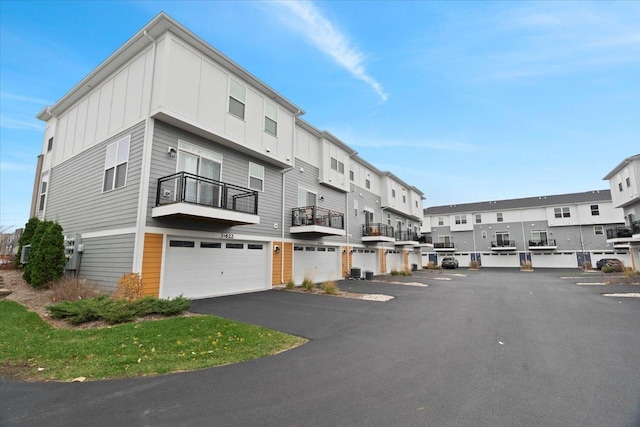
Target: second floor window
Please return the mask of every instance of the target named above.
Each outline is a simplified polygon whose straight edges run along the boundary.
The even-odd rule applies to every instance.
[[[371,183],[369,179],[366,179],[365,181],[365,185],[366,189],[370,189],[371,187]]]
[[[125,186],[126,182],[127,169],[130,141],[130,134],[116,142],[107,145],[104,171],[103,192],[109,191],[115,189]]]
[[[503,214],[500,212],[496,214],[496,218],[497,222],[503,222]]]
[[[249,188],[255,190],[260,191],[264,191],[264,167],[260,165],[253,163],[249,163]]]
[[[38,206],[39,211],[43,211],[45,203],[48,184],[49,177],[48,173],[45,173],[42,177],[41,185],[40,189],[39,206],[39,208]]]
[[[590,207],[591,211],[591,215],[594,216],[599,216],[599,205],[591,205]]]
[[[443,226],[444,224],[444,217],[438,217],[438,226]]]
[[[230,113],[239,118],[244,120],[245,116],[246,88],[235,81],[231,80],[230,83],[229,109],[229,113]]]
[[[475,222],[478,224],[482,223],[482,218],[481,214],[476,214],[475,217]]]
[[[466,215],[456,215],[455,218],[455,224],[459,225],[462,224],[466,224],[467,222],[467,220]]]
[[[331,169],[332,169],[342,174],[344,174],[344,163],[343,163],[332,157],[331,160]]]

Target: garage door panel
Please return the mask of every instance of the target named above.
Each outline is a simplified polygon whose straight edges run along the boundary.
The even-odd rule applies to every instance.
[[[386,255],[386,260],[387,272],[390,272],[394,270],[399,271],[404,270],[404,266],[403,255],[402,251],[390,251]]]
[[[181,295],[191,298],[200,298],[269,289],[268,279],[267,244],[262,242],[213,241],[204,239],[170,238],[166,254],[162,296],[170,298]]]
[[[340,253],[337,247],[326,247],[306,245],[294,245],[293,257],[294,275],[294,280],[296,284],[301,284],[304,279],[308,278],[316,283],[331,280],[338,280],[342,278]]]
[[[362,272],[367,271],[371,271],[375,274],[379,274],[378,261],[378,255],[376,249],[354,249],[352,256],[352,268],[360,268]]]

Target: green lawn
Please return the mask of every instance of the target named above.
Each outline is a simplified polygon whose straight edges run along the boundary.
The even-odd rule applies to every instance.
[[[21,305],[11,301],[0,301],[0,363],[5,371],[19,372],[18,378],[25,380],[69,380],[79,377],[94,380],[113,378],[156,375],[180,371],[193,370],[245,361],[277,353],[306,343],[304,339],[264,328],[212,316],[183,317],[123,324],[99,329],[73,330],[56,329],[45,322],[35,313],[29,312]]]

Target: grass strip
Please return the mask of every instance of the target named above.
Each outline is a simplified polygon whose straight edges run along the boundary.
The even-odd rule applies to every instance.
[[[24,380],[37,381],[59,380],[65,381],[80,377],[90,380],[159,375],[173,372],[195,370],[245,361],[274,354],[304,344],[305,339],[253,325],[233,321],[213,316],[193,316],[123,324],[99,329],[71,330],[56,329],[44,321],[35,313],[27,311],[25,307],[12,301],[0,301],[0,363],[5,371],[13,372],[13,377]]]

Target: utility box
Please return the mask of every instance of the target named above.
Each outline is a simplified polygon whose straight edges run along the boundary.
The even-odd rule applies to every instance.
[[[66,262],[64,270],[72,270],[76,271],[79,269],[80,261],[81,254],[84,249],[81,240],[81,235],[78,233],[72,233],[64,236],[64,245]]]
[[[351,268],[351,278],[356,279],[360,279],[361,277],[361,269],[359,268]]]
[[[365,279],[366,280],[373,280],[373,272],[371,271],[364,271]]]

